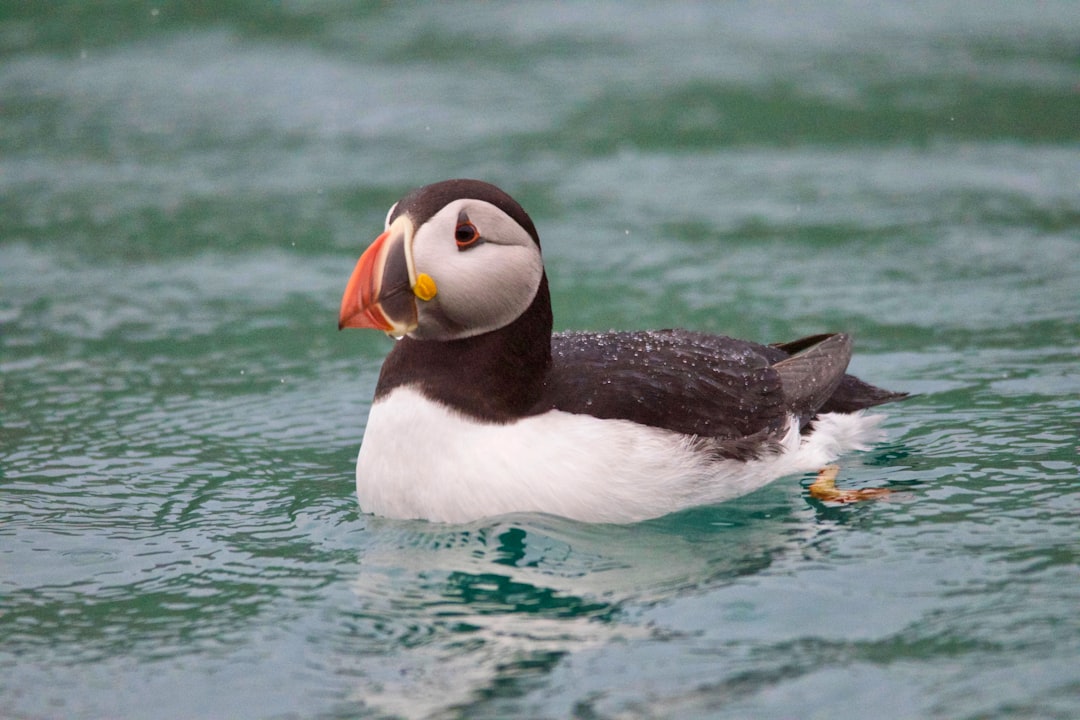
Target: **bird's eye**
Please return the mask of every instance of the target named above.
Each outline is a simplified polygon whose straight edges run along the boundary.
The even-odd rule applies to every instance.
[[[465,250],[475,245],[480,239],[480,235],[478,229],[471,222],[467,220],[459,220],[455,230],[455,242],[460,250]]]

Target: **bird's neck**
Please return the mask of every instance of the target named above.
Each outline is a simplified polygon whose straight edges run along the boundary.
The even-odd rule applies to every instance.
[[[528,309],[512,323],[500,329],[469,338],[447,341],[419,340],[407,337],[399,341],[384,362],[376,391],[376,400],[387,395],[396,387],[406,385],[415,387],[428,397],[480,420],[491,422],[506,422],[528,414],[540,397],[551,360],[552,313],[547,278],[543,275],[536,296]]]

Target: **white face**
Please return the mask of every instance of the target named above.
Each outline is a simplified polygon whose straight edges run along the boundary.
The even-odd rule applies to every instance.
[[[428,301],[417,299],[417,327],[408,335],[423,340],[448,340],[474,336],[506,326],[526,311],[537,293],[543,272],[543,265],[539,248],[526,230],[508,215],[490,203],[469,199],[459,199],[448,204],[417,229],[410,245],[415,273],[427,273],[434,281],[438,292]]]

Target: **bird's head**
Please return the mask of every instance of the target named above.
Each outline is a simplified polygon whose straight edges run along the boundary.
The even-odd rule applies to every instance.
[[[475,336],[504,327],[523,314],[535,298],[544,274],[538,235],[530,218],[515,200],[495,186],[477,180],[448,180],[416,189],[392,206],[387,216],[384,230],[361,256],[347,284],[340,308],[339,328],[376,328],[398,338],[407,336],[423,340],[453,340]]]

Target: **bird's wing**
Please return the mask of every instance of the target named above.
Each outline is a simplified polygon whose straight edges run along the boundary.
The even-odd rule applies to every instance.
[[[681,330],[556,334],[552,341],[553,363],[547,379],[543,401],[547,407],[609,419],[624,419],[685,434],[721,441],[744,441],[752,436],[761,440],[782,429],[790,413],[807,420],[841,383],[850,353],[850,340],[844,335],[823,336],[791,356],[786,350],[731,338]]]
[[[816,411],[820,413],[836,412],[849,413],[875,406],[908,398],[910,393],[890,391],[870,384],[850,374],[845,374],[827,400]],[[829,334],[809,336],[785,343],[770,344],[769,348],[779,350],[789,355],[795,355],[829,338]]]

